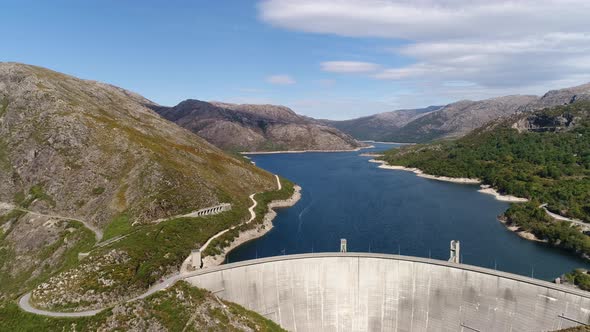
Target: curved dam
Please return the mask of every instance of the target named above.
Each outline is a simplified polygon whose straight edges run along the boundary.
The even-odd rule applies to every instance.
[[[468,265],[406,256],[360,253],[317,253],[266,258],[229,264],[194,272],[182,278],[193,285],[207,289],[219,297],[237,303],[274,321],[289,331],[551,331],[590,323],[590,293],[543,281]]]

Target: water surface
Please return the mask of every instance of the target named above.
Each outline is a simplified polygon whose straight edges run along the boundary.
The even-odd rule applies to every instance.
[[[577,267],[590,268],[590,263],[545,245],[522,239],[498,222],[496,217],[508,208],[509,204],[495,200],[494,196],[477,193],[478,186],[449,183],[421,178],[409,172],[378,169],[377,165],[366,161],[371,158],[358,156],[361,152],[318,153],[257,155],[250,156],[258,166],[287,178],[302,186],[302,199],[292,208],[279,210],[272,230],[263,237],[240,246],[228,255],[229,262],[286,254],[338,251],[340,238],[348,239],[348,251],[371,252],[407,255],[447,260],[449,256],[449,242],[454,239],[461,241],[462,262],[469,264],[550,280]],[[375,143],[376,147],[362,152],[381,151],[393,146]]]

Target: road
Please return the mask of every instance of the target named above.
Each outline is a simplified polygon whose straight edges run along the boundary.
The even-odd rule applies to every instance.
[[[75,312],[58,312],[42,310],[35,308],[30,305],[31,291],[22,296],[19,300],[19,307],[23,310],[30,313],[47,316],[56,317],[82,317],[93,316],[107,308]],[[181,266],[181,271],[152,286],[144,293],[136,297],[130,299],[124,302],[135,301],[133,300],[142,299],[168,287],[172,285],[176,282],[187,277],[187,273],[183,272],[183,268]],[[249,197],[253,203],[249,208],[250,216],[249,220],[244,223],[248,223],[252,221],[256,218],[256,214],[254,210],[257,205],[257,202],[254,198],[255,194],[251,194]],[[216,238],[240,225],[237,225],[220,232],[211,237],[201,248],[201,252],[205,250],[210,243]],[[282,186],[279,177],[275,175],[277,182],[278,191],[282,189]],[[183,266],[189,262],[190,262],[190,254],[189,257],[184,261]],[[64,219],[77,220],[70,218],[66,218]]]
[[[33,215],[56,219],[77,221],[81,223],[95,234],[96,242],[99,243],[103,236],[103,232],[99,229],[87,222],[83,220],[71,217],[56,215],[45,214],[33,211],[20,207],[14,205],[9,203],[0,202],[0,209],[11,210],[13,209],[16,210],[28,213]]]
[[[554,213],[550,211],[546,208],[547,204],[542,204],[544,205],[539,206],[544,209],[547,214],[551,217],[557,220],[567,221],[570,222],[575,225],[579,226],[584,230],[590,230],[590,224],[589,224],[577,219],[568,218]]]
[[[19,299],[19,306],[21,309],[30,313],[47,316],[56,317],[82,317],[91,316],[95,315],[103,309],[94,310],[79,312],[53,312],[42,310],[35,308],[30,305],[30,301],[31,293],[27,293]]]
[[[75,312],[56,312],[37,309],[31,306],[30,303],[31,291],[21,297],[18,304],[21,309],[27,312],[40,315],[55,317],[82,317],[93,316],[107,308]],[[165,289],[179,280],[185,278],[186,270],[186,265],[190,263],[191,256],[189,255],[182,265],[180,272],[175,274],[152,286],[144,293],[138,296],[124,302],[128,302],[144,298],[158,291]],[[222,235],[226,232],[238,226],[237,225],[220,232],[211,237],[199,250],[204,251],[211,242],[216,238]],[[257,201],[254,199],[255,193],[249,196],[253,203],[249,210],[251,217],[246,223],[250,222],[256,218],[256,214],[254,209],[257,205]]]

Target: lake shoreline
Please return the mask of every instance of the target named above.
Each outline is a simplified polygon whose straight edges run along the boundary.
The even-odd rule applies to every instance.
[[[389,165],[385,160],[370,159],[369,162],[374,163],[380,164],[378,167],[382,169],[395,170],[405,171],[412,172],[418,176],[421,177],[440,181],[447,182],[463,184],[480,184],[482,180],[470,178],[457,178],[442,176],[437,176],[424,173],[423,171],[417,168],[410,168],[402,166]]]
[[[513,196],[514,195],[507,195],[501,194],[495,189],[488,185],[481,185],[479,190],[478,191],[478,192],[494,196],[497,200],[502,201],[514,203],[519,203],[528,202],[529,200],[525,198]]]
[[[495,189],[488,185],[482,185],[480,179],[466,178],[455,178],[425,174],[422,170],[415,168],[410,168],[402,166],[389,165],[386,161],[371,159],[369,162],[381,164],[377,167],[384,169],[407,171],[415,173],[417,176],[445,182],[448,182],[462,184],[480,184],[480,188],[477,192],[494,196],[496,200],[513,203],[519,203],[528,202],[528,199],[514,196],[501,194]],[[496,219],[505,226],[506,229],[514,233],[521,238],[530,241],[547,244],[550,243],[545,239],[541,239],[531,232],[524,230],[518,226],[508,224],[505,215],[500,215]],[[550,213],[543,204],[542,207],[549,216],[557,220],[564,220],[566,217],[551,213]],[[590,260],[590,257],[583,255],[576,255],[586,260]],[[561,218],[555,218],[554,215],[555,215]]]
[[[349,152],[361,151],[359,150],[372,148],[375,146],[365,146],[352,149],[345,149],[337,150],[339,149],[331,150],[290,150],[268,151],[261,151],[243,152],[239,153],[246,156],[249,155],[255,155],[278,154],[288,154],[311,153],[326,153]]]
[[[418,176],[424,178],[440,181],[461,184],[480,184],[480,188],[478,192],[494,196],[495,200],[514,203],[528,202],[528,199],[514,196],[501,194],[495,189],[488,185],[481,185],[482,181],[480,179],[472,178],[457,178],[442,176],[437,176],[424,173],[423,171],[417,168],[410,168],[402,166],[389,165],[386,161],[382,160],[372,159],[368,162],[382,164],[377,167],[383,169],[396,170],[413,172]]]
[[[243,244],[261,237],[270,231],[273,227],[273,221],[278,213],[274,209],[293,207],[301,198],[301,187],[297,185],[294,186],[294,191],[291,197],[285,200],[276,200],[272,201],[268,204],[268,208],[263,218],[263,222],[255,227],[255,228],[240,232],[238,236],[227,246],[222,249],[220,254],[213,256],[207,256],[202,259],[203,263],[202,269],[203,268],[220,265],[225,261],[227,255],[233,250]]]
[[[526,240],[543,243],[549,243],[547,242],[549,241],[540,239],[532,233],[528,231],[522,230],[519,226],[509,225],[508,225],[506,217],[503,215],[497,218],[498,221],[503,224],[506,228],[520,237]]]
[[[363,140],[360,142],[369,143],[387,144],[391,144],[394,145],[394,144],[401,145],[415,145],[419,143],[397,142],[385,142],[381,141],[367,140]]]

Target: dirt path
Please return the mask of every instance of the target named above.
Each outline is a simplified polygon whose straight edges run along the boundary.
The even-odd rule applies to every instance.
[[[20,298],[19,303],[19,307],[23,310],[30,313],[54,317],[78,317],[93,316],[105,309],[100,309],[75,312],[60,312],[48,311],[35,308],[30,305],[31,291]],[[128,302],[146,297],[158,291],[166,288],[182,278],[187,271],[186,267],[190,262],[192,256],[189,255],[182,265],[180,272],[175,274],[152,286],[146,292],[139,296],[125,301]],[[246,223],[250,222],[256,218],[256,214],[254,209],[257,205],[257,201],[254,199],[255,193],[249,196],[253,203],[249,210],[250,214],[250,218]],[[207,247],[213,240],[239,225],[237,225],[222,231],[213,236],[201,247],[201,251],[205,250]]]
[[[275,175],[277,183],[278,190],[281,190],[282,189],[282,185],[278,176],[279,175]]]
[[[99,243],[103,236],[103,232],[99,229],[87,222],[83,220],[71,217],[64,216],[58,215],[45,214],[33,211],[20,207],[14,205],[9,203],[0,202],[0,209],[11,210],[16,210],[28,213],[33,215],[56,219],[77,221],[81,223],[95,234],[96,242]]]

